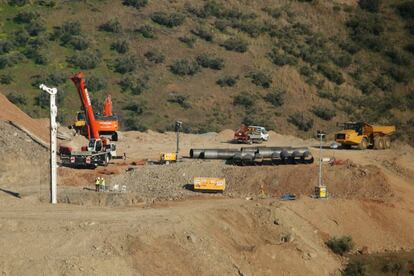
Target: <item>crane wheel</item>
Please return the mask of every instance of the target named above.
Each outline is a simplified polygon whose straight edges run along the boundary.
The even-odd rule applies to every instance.
[[[364,150],[367,149],[368,145],[368,142],[366,138],[363,138],[361,142],[358,146],[360,150]]]

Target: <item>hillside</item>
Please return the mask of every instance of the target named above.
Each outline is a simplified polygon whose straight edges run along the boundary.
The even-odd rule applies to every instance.
[[[99,1],[10,0],[0,3],[0,90],[14,103],[34,117],[44,117],[47,113],[47,97],[36,87],[42,82],[59,87],[59,119],[67,124],[72,121],[79,106],[79,99],[68,77],[80,70],[85,72],[95,106],[100,106],[106,93],[113,95],[115,109],[120,116],[124,130],[169,130],[176,119],[184,120],[185,132],[207,132],[237,127],[241,122],[261,124],[280,133],[311,137],[318,128],[333,131],[337,122],[345,120],[365,120],[371,122],[397,124],[398,135],[412,144],[414,140],[414,83],[413,78],[414,30],[414,2],[410,0],[384,1],[372,0],[358,1],[354,0],[248,1],[153,1],[149,0]]]

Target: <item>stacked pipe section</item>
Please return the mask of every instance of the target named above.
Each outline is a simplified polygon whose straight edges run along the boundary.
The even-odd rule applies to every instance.
[[[314,160],[309,148],[305,147],[244,147],[239,150],[237,149],[190,149],[190,158],[197,159],[216,159],[227,160],[235,164],[244,165],[252,165],[271,162],[273,164],[290,164],[303,163],[308,164],[313,163]]]

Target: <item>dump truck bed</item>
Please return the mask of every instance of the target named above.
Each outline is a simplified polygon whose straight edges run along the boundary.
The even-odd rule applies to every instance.
[[[371,129],[372,133],[380,133],[384,135],[389,135],[393,134],[396,130],[395,126],[391,126],[373,125],[367,125],[367,127]]]

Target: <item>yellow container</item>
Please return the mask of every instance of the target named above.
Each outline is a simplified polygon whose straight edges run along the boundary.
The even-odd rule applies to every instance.
[[[315,189],[315,194],[317,198],[327,198],[327,190],[326,186],[316,186]]]
[[[164,161],[175,161],[177,160],[177,156],[176,153],[162,153],[161,156],[161,160]]]
[[[194,190],[198,190],[215,191],[224,191],[225,189],[225,178],[219,178],[199,177],[195,177],[194,180]]]

